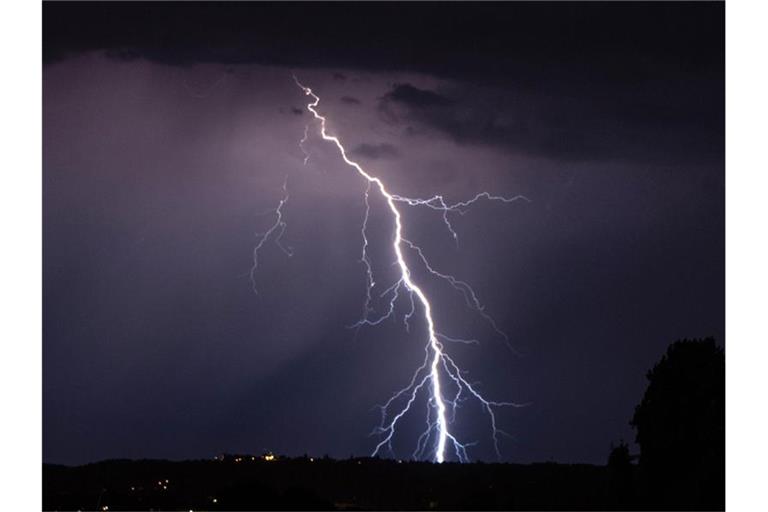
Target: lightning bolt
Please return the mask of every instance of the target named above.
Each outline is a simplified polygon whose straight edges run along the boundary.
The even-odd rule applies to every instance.
[[[521,200],[528,201],[524,196],[502,197],[483,192],[466,201],[449,203],[440,195],[425,199],[407,197],[390,192],[380,178],[368,172],[358,163],[349,158],[347,151],[338,137],[327,133],[326,118],[318,112],[319,96],[293,76],[295,84],[312,100],[305,106],[319,124],[319,134],[322,139],[335,145],[343,161],[367,182],[364,194],[365,210],[361,231],[363,241],[360,261],[364,264],[366,275],[366,296],[361,320],[353,326],[377,325],[394,315],[396,302],[406,293],[410,302],[410,309],[403,319],[406,329],[410,329],[409,321],[416,313],[418,304],[427,328],[424,360],[414,373],[408,385],[396,392],[380,407],[381,421],[374,431],[381,439],[372,452],[373,457],[387,449],[394,455],[392,443],[399,422],[410,410],[422,392],[427,394],[426,426],[419,438],[413,454],[413,458],[424,458],[431,447],[430,458],[440,464],[447,459],[449,447],[461,463],[470,460],[466,449],[476,443],[460,442],[450,429],[455,420],[457,410],[463,400],[476,399],[489,416],[492,440],[496,454],[500,457],[499,436],[506,433],[497,427],[495,409],[506,406],[520,407],[526,404],[488,400],[463,376],[463,372],[445,350],[444,342],[475,344],[477,340],[450,337],[437,330],[433,316],[433,307],[426,293],[414,280],[404,254],[411,251],[429,274],[446,282],[463,296],[468,307],[479,313],[508,344],[508,338],[486,312],[476,293],[468,283],[434,269],[421,248],[410,240],[404,237],[403,218],[398,205],[427,208],[440,212],[443,222],[451,236],[458,243],[459,238],[450,221],[449,213],[464,215],[472,205],[481,200],[509,203]],[[369,244],[367,232],[370,209],[369,196],[374,191],[384,199],[394,222],[394,231],[391,245],[400,278],[381,293],[379,297],[388,297],[388,307],[385,313],[372,319],[372,292],[376,283],[368,250]],[[256,269],[258,252],[271,237],[286,253],[291,254],[279,243],[285,228],[282,209],[288,199],[286,180],[283,198],[274,212],[276,220],[267,232],[260,237],[254,252],[253,276]],[[308,138],[307,128],[299,144],[306,163],[309,156],[304,146]],[[446,383],[453,384],[450,393]]]
[[[259,262],[258,258],[260,250],[270,239],[274,239],[275,244],[289,257],[293,255],[291,248],[282,244],[282,238],[285,232],[287,225],[283,217],[283,208],[288,201],[289,197],[288,190],[288,177],[286,176],[282,187],[283,195],[276,208],[264,213],[272,213],[275,217],[273,224],[263,233],[257,235],[258,241],[253,251],[253,264],[250,271],[250,277],[254,294],[257,290],[255,277]]]

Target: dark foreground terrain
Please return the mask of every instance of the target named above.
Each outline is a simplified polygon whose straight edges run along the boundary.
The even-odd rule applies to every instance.
[[[438,464],[365,458],[342,460],[243,455],[220,456],[213,460],[175,462],[154,460],[115,460],[75,467],[43,464],[43,503],[45,510],[333,510],[724,510],[725,495],[725,352],[710,338],[700,340],[680,340],[670,345],[663,357],[647,374],[649,385],[630,422],[636,431],[640,454],[632,455],[626,442],[612,447],[605,466],[553,464]]]
[[[606,509],[721,509],[723,504],[691,499],[689,503],[665,503],[643,493],[639,469],[633,464],[615,466],[571,465],[548,463],[526,465],[508,464],[439,464],[372,459],[367,458],[343,460],[301,458],[293,459],[243,455],[220,457],[215,460],[175,462],[155,460],[114,460],[74,467],[45,464],[43,468],[43,505],[46,510],[202,510],[292,509],[339,510],[415,509],[536,510],[561,509],[573,510]]]

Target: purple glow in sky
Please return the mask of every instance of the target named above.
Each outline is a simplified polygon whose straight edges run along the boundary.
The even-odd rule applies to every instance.
[[[513,352],[482,317],[467,310],[463,297],[442,280],[424,279],[425,269],[413,270],[425,293],[439,303],[433,320],[452,336],[480,340],[480,345],[450,344],[451,353],[483,396],[531,404],[524,408],[497,408],[497,422],[512,436],[500,438],[502,458],[508,461],[603,462],[611,442],[634,439],[628,422],[645,386],[645,372],[676,338],[714,336],[724,344],[724,196],[721,70],[706,15],[693,24],[685,7],[655,6],[676,28],[646,40],[645,18],[596,9],[575,44],[559,26],[571,15],[539,16],[534,7],[506,7],[517,31],[485,26],[487,4],[472,17],[447,7],[444,23],[417,31],[401,13],[383,14],[370,23],[375,34],[391,34],[382,20],[397,19],[402,34],[380,49],[378,39],[333,31],[295,38],[225,23],[230,33],[268,40],[229,40],[213,27],[202,47],[170,16],[165,44],[150,30],[118,30],[131,16],[112,17],[108,7],[78,7],[77,15],[104,9],[84,35],[70,33],[60,7],[47,7],[43,94],[44,308],[44,461],[79,463],[114,457],[190,458],[265,450],[292,455],[368,455],[379,441],[367,434],[380,419],[379,405],[408,381],[424,355],[424,324],[416,317],[406,333],[401,316],[372,328],[348,329],[360,319],[367,274],[360,259],[366,185],[339,156],[338,148],[319,137],[292,71],[322,98],[321,111],[354,160],[380,177],[393,194],[460,201],[486,190],[505,197],[524,195],[532,202],[479,202],[469,213],[450,217],[460,243],[456,244],[438,212],[401,205],[409,239],[423,249],[433,267],[471,283],[498,328],[509,335]],[[381,195],[371,194],[368,228],[372,269],[382,283],[396,283],[399,269],[392,265],[392,218]],[[496,460],[483,405],[467,401],[451,434],[472,443],[472,459]],[[252,252],[282,195],[286,176],[290,194],[282,243],[291,249],[291,258],[272,243],[263,246],[251,284]],[[423,403],[418,414],[403,418],[393,449],[407,455],[424,427]],[[441,29],[450,25],[457,41],[475,41],[475,47],[450,43]],[[384,312],[389,301],[374,293],[371,307]],[[200,26],[218,26],[215,17],[199,16]],[[280,17],[300,33],[303,20]],[[611,53],[599,39],[611,35]]]

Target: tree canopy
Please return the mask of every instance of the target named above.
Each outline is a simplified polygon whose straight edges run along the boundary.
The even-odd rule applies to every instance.
[[[641,449],[640,465],[651,491],[671,503],[696,496],[700,503],[710,503],[714,500],[720,500],[724,492],[725,430],[725,358],[723,349],[716,344],[713,338],[691,340],[685,339],[673,343],[662,358],[647,374],[648,387],[630,423],[637,430],[636,440]]]

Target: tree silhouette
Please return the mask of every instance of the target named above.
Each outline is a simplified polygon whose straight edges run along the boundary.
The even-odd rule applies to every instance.
[[[617,446],[611,445],[611,448],[608,459],[608,468],[614,468],[617,470],[621,470],[631,465],[631,457],[628,445],[622,440]]]
[[[647,374],[649,385],[641,402],[636,408],[631,424],[637,431],[636,441],[641,447],[640,466],[650,494],[654,499],[670,505],[688,504],[701,508],[722,508],[724,504],[725,420],[725,359],[723,349],[717,346],[713,338],[700,340],[681,340],[672,344],[658,363]]]
[[[629,446],[622,440],[616,447],[612,443],[607,463],[608,471],[609,495],[616,505],[623,505],[632,501],[633,497],[633,473],[632,456],[630,455]]]

